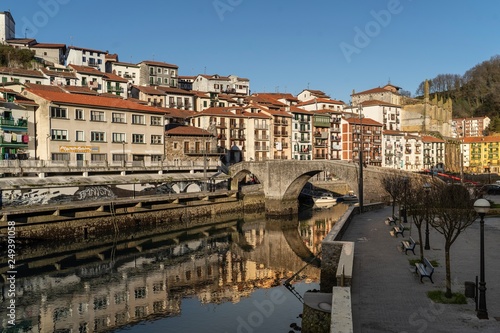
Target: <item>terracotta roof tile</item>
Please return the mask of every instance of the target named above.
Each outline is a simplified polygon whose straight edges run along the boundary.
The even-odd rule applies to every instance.
[[[134,88],[144,93],[144,94],[153,95],[159,95],[163,96],[167,94],[162,90],[158,88],[156,87],[158,86],[142,86],[134,85],[133,88]]]
[[[383,127],[383,124],[374,120],[370,118],[366,118],[360,119],[357,117],[350,117],[352,118],[348,118],[344,119],[349,123],[351,124],[355,124],[370,125]]]
[[[108,109],[120,109],[134,111],[139,111],[157,113],[165,113],[167,111],[145,105],[142,105],[129,100],[90,95],[66,93],[40,89],[35,89],[38,87],[31,87],[26,90],[32,93],[54,103],[61,103],[75,105],[82,105],[92,107],[100,107]]]
[[[383,87],[379,87],[371,89],[356,93],[351,94],[351,96],[364,95],[362,94],[378,93],[391,92],[390,90],[382,88]]]
[[[385,106],[398,107],[402,107],[399,105],[390,103],[378,100],[367,100],[360,103],[363,106]]]
[[[105,73],[104,78],[106,80],[110,81],[119,82],[128,83],[128,80],[124,78],[113,73]]]
[[[80,47],[74,46],[69,46],[68,49],[80,50],[85,51],[93,52],[106,54],[109,52],[98,50],[92,49]]]
[[[62,44],[48,43],[38,43],[30,47],[35,48],[66,48],[66,44]]]
[[[174,64],[171,64],[163,62],[147,60],[145,60],[139,63],[139,64],[143,63],[143,64],[155,66],[164,67],[174,68],[178,69],[178,66]]]
[[[443,143],[446,142],[442,139],[441,139],[431,136],[426,135],[422,135],[422,142],[426,142],[429,143],[433,142],[438,143]]]
[[[339,105],[343,105],[345,104],[341,101],[331,99],[323,98],[314,98],[307,101],[302,102],[297,104],[296,106],[301,106],[314,104],[319,103],[334,104]]]
[[[105,76],[106,73],[100,71],[92,67],[75,65],[73,64],[71,64],[67,66],[73,69],[78,73],[89,74],[97,76]]]
[[[15,75],[23,76],[27,76],[41,78],[45,78],[42,73],[38,70],[30,70],[17,68],[5,67],[0,67],[0,74]]]
[[[193,136],[213,136],[213,134],[212,134],[206,130],[192,126],[178,126],[173,128],[166,131],[167,136],[168,135],[174,135]]]

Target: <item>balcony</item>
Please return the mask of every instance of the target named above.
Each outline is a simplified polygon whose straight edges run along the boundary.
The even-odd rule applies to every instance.
[[[221,122],[217,123],[216,127],[221,128],[227,128],[226,125],[226,123],[224,122]]]
[[[265,146],[257,145],[255,147],[255,151],[269,151],[269,146]]]
[[[327,158],[327,155],[325,154],[315,154],[313,157],[314,159],[319,160],[323,160]]]
[[[0,126],[1,128],[8,127],[15,127],[20,129],[27,129],[28,123],[27,119],[21,118],[16,119],[12,118],[8,118],[0,117]]]
[[[206,150],[204,149],[194,149],[184,150],[184,154],[186,155],[195,156],[204,156],[221,155],[225,154],[225,149],[223,148],[219,148],[217,149]]]
[[[331,128],[331,132],[338,133],[342,132],[341,131],[340,128]]]
[[[255,135],[255,140],[263,141],[267,141],[269,140],[269,136],[267,135],[257,135],[256,137]]]

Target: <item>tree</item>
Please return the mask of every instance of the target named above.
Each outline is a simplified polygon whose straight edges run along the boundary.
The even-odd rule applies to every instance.
[[[431,190],[433,206],[429,208],[433,211],[435,218],[429,221],[432,226],[440,233],[444,236],[445,242],[446,287],[445,297],[452,298],[451,285],[451,273],[450,250],[452,245],[461,233],[474,222],[477,216],[473,206],[474,202],[474,198],[470,194],[466,187],[459,185],[435,184]]]
[[[392,217],[395,217],[395,206],[397,202],[401,202],[401,198],[403,197],[404,193],[404,186],[402,186],[404,177],[400,174],[395,172],[387,172],[381,179],[381,184],[385,191],[391,196],[392,202]]]
[[[423,186],[424,183],[418,179],[412,179],[409,184],[408,203],[408,213],[411,217],[413,222],[417,228],[420,247],[420,257],[422,262],[424,257],[422,233],[421,229],[424,221],[426,221],[429,217],[429,202],[427,193],[424,191]]]

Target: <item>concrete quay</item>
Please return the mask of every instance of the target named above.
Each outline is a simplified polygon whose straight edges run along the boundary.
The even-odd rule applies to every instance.
[[[445,290],[445,257],[443,236],[430,227],[430,250],[424,250],[425,257],[438,262],[433,275],[434,285],[426,278],[421,282],[409,263],[409,259],[418,259],[420,244],[415,247],[416,256],[410,252],[406,256],[400,247],[402,237],[396,238],[390,234],[392,227],[386,224],[385,220],[392,212],[391,206],[354,216],[341,240],[355,242],[353,277],[351,286],[353,329],[355,333],[384,332],[500,332],[500,216],[486,216],[485,221],[485,263],[486,299],[489,320],[479,320],[476,315],[474,299],[467,298],[468,304],[462,305],[449,305],[433,303],[427,296],[427,292],[433,290]],[[460,234],[451,248],[451,266],[452,292],[464,293],[466,281],[475,281],[475,277],[479,276],[480,244],[480,225],[479,220]],[[405,240],[411,235],[418,242],[418,233],[410,218],[404,235]]]

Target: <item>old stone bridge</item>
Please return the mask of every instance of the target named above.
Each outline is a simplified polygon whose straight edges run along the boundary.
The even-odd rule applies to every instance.
[[[259,162],[242,162],[231,166],[231,188],[236,189],[241,182],[245,180],[247,175],[253,175],[260,183],[266,199],[266,214],[273,215],[293,214],[298,211],[298,197],[305,184],[316,174],[326,171],[345,183],[357,194],[359,178],[359,164],[343,161],[334,161],[330,160],[320,161],[274,160]],[[368,166],[363,169],[363,192],[364,202],[380,202],[387,194],[381,186],[381,177],[388,172],[387,168]],[[402,171],[391,170],[395,172],[400,172],[409,176],[415,174]]]

